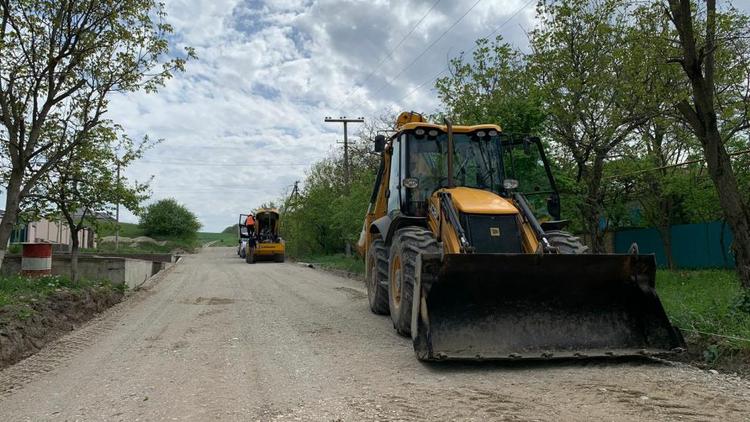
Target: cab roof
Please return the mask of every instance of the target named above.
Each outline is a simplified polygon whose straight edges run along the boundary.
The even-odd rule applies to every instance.
[[[454,133],[469,133],[481,130],[495,130],[499,132],[503,132],[499,125],[491,124],[481,124],[479,125],[473,125],[469,126],[461,125],[454,125],[452,129]],[[447,126],[434,124],[425,122],[410,122],[402,125],[398,128],[398,132],[420,128],[429,129],[436,129],[447,133]]]
[[[279,210],[275,208],[262,208],[256,210],[255,215],[257,216],[261,214],[268,213],[279,215]]]

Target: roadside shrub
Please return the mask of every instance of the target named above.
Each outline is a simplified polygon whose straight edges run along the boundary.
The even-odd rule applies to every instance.
[[[155,237],[175,237],[185,239],[195,238],[201,226],[196,216],[183,205],[172,199],[163,199],[147,207],[141,216],[139,224],[147,236]]]

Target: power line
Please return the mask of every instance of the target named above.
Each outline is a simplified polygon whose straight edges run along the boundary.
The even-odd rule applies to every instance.
[[[234,167],[250,167],[254,166],[261,167],[298,167],[311,165],[308,163],[277,163],[257,162],[235,163],[204,162],[190,161],[163,161],[143,160],[139,160],[134,163],[156,164],[161,165],[199,166]]]
[[[623,174],[613,175],[602,178],[605,179],[614,179],[624,177],[637,175],[654,171],[659,170],[677,167],[706,161],[706,158],[700,158],[684,161],[679,163],[656,167]],[[750,149],[727,153],[729,157],[732,157],[745,154],[750,153]]]
[[[467,16],[482,0],[478,0],[448,28],[436,39],[430,44],[405,67],[399,71],[396,75],[389,79],[374,92],[373,96],[382,91],[387,86],[399,78],[404,72],[410,68],[435,45]]]
[[[500,25],[487,35],[483,37],[488,39],[491,37],[501,29],[507,25],[507,24],[536,0],[529,0],[529,1],[516,10],[513,14],[509,17]],[[426,80],[420,84],[404,96],[400,98],[397,102],[400,102],[409,97],[415,93],[425,85],[431,81],[435,82],[440,75],[444,73],[450,69],[449,65],[448,65],[435,75],[431,78]]]
[[[444,73],[448,70],[447,66],[446,68],[442,70],[433,76],[419,84],[419,85],[398,100],[397,99],[397,103],[399,103],[412,95],[420,89],[426,84],[432,81],[436,81],[438,77]]]
[[[345,104],[345,101],[349,99],[351,95],[355,93],[369,80],[388,58],[393,59],[393,54],[403,43],[416,29],[425,19],[428,16],[441,0],[436,0],[428,10],[411,29],[407,34],[403,36],[399,42],[391,49],[387,53],[359,84],[356,84],[345,96],[338,108]]]

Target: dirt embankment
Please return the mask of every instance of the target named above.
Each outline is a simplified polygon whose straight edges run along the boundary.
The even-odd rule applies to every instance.
[[[20,308],[10,306],[0,309],[0,369],[19,361],[35,353],[49,342],[72,330],[78,325],[90,319],[98,313],[121,301],[124,293],[107,286],[94,286],[81,290],[74,291],[62,289],[52,294],[45,299],[33,303],[30,308]]]

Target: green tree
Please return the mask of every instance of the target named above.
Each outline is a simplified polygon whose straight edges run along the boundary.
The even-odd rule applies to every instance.
[[[196,216],[183,205],[178,203],[175,199],[168,198],[160,200],[146,207],[141,214],[139,223],[140,227],[144,229],[146,235],[154,237],[174,237],[187,240],[195,239],[201,226]]]
[[[6,184],[6,211],[0,224],[0,259],[4,255],[8,239],[19,214],[21,202],[54,166],[88,138],[87,133],[101,124],[112,94],[144,90],[148,92],[155,91],[176,70],[184,70],[185,58],[166,58],[170,48],[167,37],[173,30],[165,21],[164,5],[154,0],[0,0],[0,155],[8,165],[0,175]],[[192,57],[194,52],[188,48],[185,57]]]
[[[541,105],[529,87],[525,59],[499,36],[492,42],[486,39],[478,39],[470,61],[466,59],[464,53],[451,60],[449,65],[450,75],[437,80],[435,85],[440,99],[446,108],[445,113],[453,117],[454,121],[466,124],[497,123],[507,132],[528,133],[536,132],[543,119]]]
[[[326,158],[314,164],[306,176],[298,195],[285,195],[282,210],[281,234],[287,242],[287,249],[291,255],[302,256],[313,254],[329,254],[343,252],[358,239],[374,182],[375,172],[379,163],[377,155],[372,153],[372,140],[377,133],[390,127],[396,119],[381,118],[368,121],[360,133],[360,139],[350,144],[351,179],[347,185],[342,151],[333,152]]]
[[[602,220],[605,216],[605,191],[602,184],[606,161],[612,157],[655,112],[650,103],[654,77],[652,69],[643,66],[642,48],[633,49],[628,28],[631,18],[627,0],[605,0],[594,2],[586,0],[562,0],[554,2],[541,1],[538,7],[539,26],[531,32],[531,44],[533,52],[529,58],[530,68],[546,113],[545,130],[550,139],[563,147],[563,151],[575,164],[575,179],[583,196],[578,204],[585,228],[591,238],[593,252],[604,252]]]
[[[750,291],[750,208],[746,194],[742,193],[735,169],[732,165],[728,149],[736,142],[736,137],[750,130],[750,17],[731,8],[723,13],[716,10],[716,0],[705,0],[705,11],[700,11],[691,0],[667,0],[664,9],[676,32],[675,43],[661,43],[670,62],[678,64],[682,69],[687,87],[687,94],[677,100],[675,107],[701,144],[709,174],[715,186],[724,216],[734,235],[733,249],[738,276],[744,288]]]
[[[118,137],[118,128],[104,125],[99,125],[87,134],[87,141],[77,145],[58,161],[40,181],[31,197],[41,199],[42,204],[46,203],[48,208],[47,213],[62,218],[69,228],[71,235],[71,279],[78,281],[78,261],[80,246],[79,233],[86,227],[96,228],[100,223],[102,215],[111,215],[114,210],[114,204],[120,204],[132,211],[137,212],[141,201],[147,198],[148,183],[130,183],[124,178],[119,176],[117,167],[124,168],[142,156],[143,150],[151,144],[148,140],[136,145],[127,137]]]

